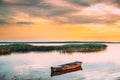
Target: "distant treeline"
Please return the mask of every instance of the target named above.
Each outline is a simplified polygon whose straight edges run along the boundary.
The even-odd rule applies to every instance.
[[[92,42],[86,41],[61,41],[63,42],[59,41],[61,42],[58,41],[56,42],[0,42],[0,44],[15,44],[13,43],[18,44],[26,44],[33,43],[37,44],[40,43],[38,44],[47,43],[88,43],[86,44],[93,43],[120,43],[120,42],[107,42],[95,41],[90,41]]]
[[[70,52],[68,53],[73,52],[92,52],[104,50],[106,49],[107,45],[103,44],[96,44],[90,43],[92,44],[71,44],[59,46],[35,46],[27,44],[14,44],[4,45],[0,45],[0,53],[1,55],[13,53],[11,52],[24,52],[35,51],[39,51],[43,52],[48,51],[59,51],[64,53],[67,52],[67,53]]]

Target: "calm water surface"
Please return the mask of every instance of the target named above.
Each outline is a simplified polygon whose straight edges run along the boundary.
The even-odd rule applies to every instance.
[[[65,54],[57,52],[37,52],[19,53],[13,53],[10,55],[5,55],[0,56],[0,77],[4,76],[4,79],[6,80],[10,80],[16,77],[20,79],[20,80],[24,79],[26,80],[30,79],[37,80],[120,80],[120,44],[107,44],[108,46],[106,50],[105,51],[89,53],[79,53]],[[75,61],[81,61],[83,62],[82,66],[83,70],[81,72],[81,70],[74,72],[69,73],[56,76],[51,77],[51,72],[50,67],[66,63],[73,62]],[[47,45],[46,43],[45,45]]]

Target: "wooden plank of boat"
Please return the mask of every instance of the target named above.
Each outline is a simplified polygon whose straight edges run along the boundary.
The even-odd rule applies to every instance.
[[[53,72],[58,71],[71,70],[71,69],[78,68],[80,67],[81,69],[82,62],[77,61],[75,62],[69,63],[67,64],[59,65],[56,67],[51,67],[51,71],[55,71]]]
[[[64,74],[77,71],[80,70],[82,70],[82,67],[80,67],[76,68],[67,70],[59,71],[52,71],[51,73],[51,77]]]

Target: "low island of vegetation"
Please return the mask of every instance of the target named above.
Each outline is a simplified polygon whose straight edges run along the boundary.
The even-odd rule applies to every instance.
[[[37,51],[42,51],[40,52],[47,51],[57,51],[65,53],[78,52],[92,52],[101,51],[106,49],[107,45],[104,44],[100,44],[90,43],[88,44],[71,44],[59,46],[35,46],[27,44],[14,44],[4,45],[0,45],[0,55],[11,54],[13,52],[22,52]]]

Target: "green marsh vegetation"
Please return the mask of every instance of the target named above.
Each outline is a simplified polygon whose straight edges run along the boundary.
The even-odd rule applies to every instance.
[[[27,44],[14,44],[4,45],[0,45],[0,55],[7,55],[12,53],[13,52],[27,52],[34,51],[45,52],[54,51],[58,51],[64,53],[80,52],[92,52],[101,51],[106,49],[107,45],[103,44],[90,43],[88,44],[71,44],[59,46],[35,46]]]
[[[62,52],[67,53],[77,52],[81,52],[85,53],[92,52],[102,51],[106,49],[107,45],[103,44],[69,44],[71,45],[66,45],[62,46],[65,48],[62,50]]]

